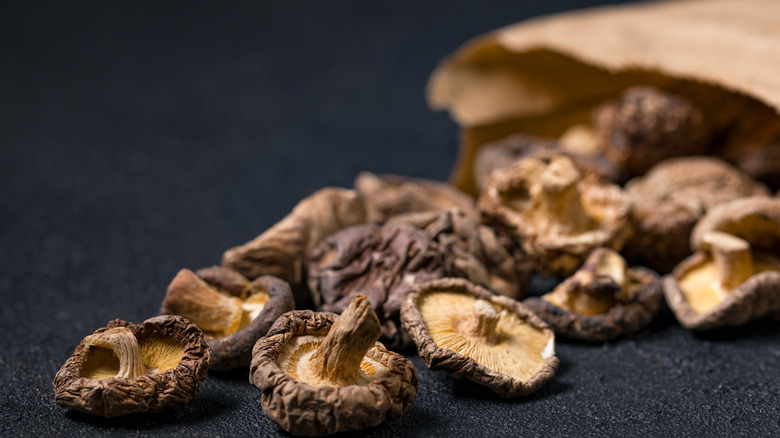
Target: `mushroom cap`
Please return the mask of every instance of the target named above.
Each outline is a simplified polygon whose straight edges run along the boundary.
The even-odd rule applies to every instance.
[[[753,320],[759,319],[780,311],[780,271],[765,271],[754,274],[724,297],[721,301],[715,304],[705,311],[697,312],[690,303],[680,284],[680,280],[688,273],[706,263],[711,262],[711,257],[703,252],[697,252],[681,262],[672,273],[663,278],[663,288],[666,301],[680,323],[685,327],[692,330],[702,331],[727,326],[739,326]]]
[[[721,231],[741,238],[749,242],[753,248],[777,254],[780,247],[780,199],[765,197],[749,197],[735,200],[715,206],[695,225],[690,237],[691,247],[695,249],[701,248],[704,235],[710,231]]]
[[[541,297],[528,298],[522,302],[540,317],[547,322],[557,335],[580,340],[599,342],[611,340],[620,336],[638,331],[650,323],[659,310],[662,294],[662,286],[658,274],[641,266],[625,269],[625,281],[623,285],[614,284],[618,289],[614,291],[616,298],[605,312],[590,314],[584,314],[557,304]],[[565,280],[555,288],[555,292],[571,293],[580,288],[598,288],[598,282],[603,281],[597,276],[590,277],[591,284],[580,284],[580,279],[589,276],[579,277],[575,275]],[[603,249],[595,249],[592,256]]]
[[[318,310],[341,313],[356,294],[363,294],[368,298],[382,323],[383,331],[383,341],[391,348],[405,348],[411,345],[411,341],[401,329],[398,320],[402,301],[415,283],[441,277],[444,272],[445,261],[442,253],[435,250],[432,240],[426,232],[408,224],[388,224],[381,226],[369,224],[349,227],[328,237],[312,251],[309,264],[309,285]]]
[[[708,152],[712,129],[702,111],[690,101],[649,86],[636,86],[628,89],[614,101],[605,103],[593,111],[593,125],[598,137],[604,146],[604,153],[617,166],[625,169],[629,176],[642,175],[653,166],[665,159],[678,156],[702,154]]]
[[[560,221],[545,216],[539,206],[548,196],[542,193],[534,194],[546,174],[555,179],[558,173],[565,173],[567,178],[574,172],[579,172],[568,157],[558,156],[549,160],[523,159],[506,168],[494,171],[479,199],[478,205],[483,215],[483,221],[500,229],[517,241],[535,262],[535,268],[543,274],[564,276],[573,273],[584,261],[592,249],[600,246],[619,251],[632,232],[628,219],[630,208],[630,201],[620,187],[593,176],[577,179],[576,185],[581,205],[580,211],[569,213],[558,210],[570,207],[568,200],[561,205],[555,206],[556,213],[567,220],[588,222],[584,230],[573,232],[560,225]],[[559,168],[567,169],[562,172],[557,172]]]
[[[234,269],[250,279],[263,275],[273,275],[289,283],[292,288],[297,304],[311,301],[305,286],[308,256],[312,248],[327,236],[350,225],[366,223],[366,213],[362,198],[356,191],[332,187],[326,187],[315,192],[298,203],[289,214],[270,228],[252,240],[241,245],[229,249],[222,255],[222,265]]]
[[[620,171],[602,155],[591,155],[579,154],[567,151],[557,142],[552,139],[525,134],[515,134],[484,145],[476,151],[473,166],[474,183],[478,192],[483,190],[493,171],[507,167],[517,160],[531,157],[539,159],[548,159],[555,156],[564,155],[570,158],[588,175],[593,174],[610,181],[616,181],[621,179]]]
[[[423,211],[439,211],[445,209],[456,208],[462,211],[468,216],[479,220],[479,213],[473,199],[469,196],[446,183],[437,181],[393,175],[378,175],[368,172],[361,172],[354,181],[355,190],[364,198],[368,221],[383,223],[391,217],[403,213]]]
[[[691,252],[688,243],[691,231],[698,220],[715,205],[743,197],[769,195],[768,189],[742,172],[723,161],[712,157],[697,156],[671,159],[666,160],[653,167],[648,173],[627,183],[625,189],[632,203],[631,218],[635,231],[623,249],[629,259],[643,263],[662,271],[669,271]]]
[[[288,283],[276,277],[270,276],[261,276],[250,282],[238,272],[222,266],[214,266],[200,269],[193,274],[187,270],[182,270],[168,287],[168,292],[160,310],[160,314],[177,314],[175,304],[170,301],[177,299],[175,293],[177,289],[186,294],[198,277],[215,290],[219,291],[228,296],[239,298],[243,301],[242,320],[238,330],[223,336],[207,338],[212,354],[210,369],[222,371],[248,366],[250,362],[252,349],[257,340],[266,334],[273,323],[280,315],[294,309],[294,299]]]
[[[421,212],[401,214],[390,219],[386,224],[410,224],[427,232],[437,246],[437,250],[445,255],[445,276],[466,278],[499,294],[518,299],[524,296],[525,288],[531,273],[533,265],[518,243],[509,238],[499,231],[478,222],[455,209],[438,212]]]
[[[292,435],[323,435],[341,431],[362,429],[376,425],[384,421],[399,418],[408,408],[416,396],[419,384],[415,369],[409,360],[388,350],[378,341],[368,351],[361,363],[361,368],[369,375],[374,375],[366,384],[345,386],[313,385],[296,379],[297,373],[292,356],[296,355],[299,347],[308,345],[313,350],[325,337],[338,318],[337,314],[304,310],[289,312],[281,316],[274,324],[267,335],[255,344],[250,370],[250,382],[262,390],[261,404],[266,414]],[[279,365],[286,359],[288,366]]]
[[[417,345],[420,357],[431,370],[444,370],[454,377],[467,379],[490,388],[500,397],[505,398],[527,395],[537,390],[555,374],[560,362],[554,352],[555,335],[542,320],[520,303],[508,297],[495,295],[483,288],[463,279],[443,278],[419,285],[405,299],[402,314],[402,324]],[[497,343],[491,345],[476,341],[460,333],[458,327],[479,300],[487,301],[500,316],[496,328]]]
[[[755,179],[766,183],[774,189],[780,187],[780,121],[774,108],[762,105],[756,105],[742,111],[742,115],[730,129],[730,133],[721,150],[722,157]],[[749,115],[744,114],[749,111]]]
[[[91,414],[106,417],[113,417],[136,412],[154,412],[166,410],[192,401],[198,394],[201,383],[206,377],[211,357],[210,349],[203,338],[202,333],[196,326],[180,316],[167,315],[151,318],[138,325],[117,319],[109,322],[105,328],[97,329],[95,335],[119,327],[125,327],[131,331],[138,341],[144,366],[158,371],[147,373],[135,378],[111,377],[91,378],[87,376],[97,369],[117,373],[111,365],[111,353],[101,348],[88,347],[83,339],[72,355],[58,371],[53,382],[55,400],[58,404]]]

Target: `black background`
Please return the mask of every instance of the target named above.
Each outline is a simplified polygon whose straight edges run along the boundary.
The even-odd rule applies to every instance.
[[[457,152],[456,127],[446,114],[430,112],[423,98],[427,77],[439,61],[472,36],[533,16],[593,5],[585,0],[534,2],[407,1],[383,4],[357,1],[200,2],[0,3],[0,333],[0,435],[57,436],[102,434],[204,436],[284,435],[259,408],[259,391],[247,382],[247,371],[209,375],[196,402],[164,413],[101,420],[56,406],[50,381],[81,339],[114,318],[138,322],[156,314],[167,285],[180,267],[198,268],[218,263],[223,250],[251,239],[285,215],[298,201],[323,185],[350,187],[357,172],[364,170],[445,180]],[[429,371],[418,358],[412,358],[422,382],[418,397],[405,416],[354,436],[429,436],[780,435],[780,323],[770,320],[699,335],[683,330],[665,307],[653,324],[636,335],[605,344],[558,343],[561,366],[554,379],[530,397],[506,401],[478,386]]]

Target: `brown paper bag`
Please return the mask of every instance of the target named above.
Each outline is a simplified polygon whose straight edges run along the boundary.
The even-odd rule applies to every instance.
[[[776,128],[763,128],[774,123],[780,106],[780,2],[773,0],[687,0],[645,3],[572,12],[527,21],[475,38],[443,61],[430,78],[427,93],[430,106],[435,109],[446,109],[462,127],[462,149],[450,182],[469,193],[474,191],[470,165],[475,151],[482,144],[517,132],[556,137],[574,124],[587,123],[595,106],[634,85],[647,84],[681,95],[708,109],[729,136],[745,141],[745,136],[757,137],[775,135]]]

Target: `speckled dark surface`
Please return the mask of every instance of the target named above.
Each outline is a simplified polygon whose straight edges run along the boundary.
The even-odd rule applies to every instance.
[[[168,283],[181,267],[198,268],[217,263],[223,250],[250,239],[277,221],[301,198],[325,185],[348,186],[361,169],[445,180],[456,154],[456,129],[446,114],[429,112],[422,96],[426,79],[439,60],[472,36],[527,17],[590,5],[589,0],[543,2],[403,2],[381,7],[368,2],[184,2],[38,3],[18,1],[0,3],[0,316],[0,436],[168,435],[175,436],[284,436],[261,412],[258,390],[248,383],[247,371],[209,375],[196,402],[165,413],[99,420],[55,405],[51,383],[55,373],[82,338],[115,317],[137,322],[156,314]],[[404,417],[354,436],[780,436],[780,323],[768,320],[699,336],[680,328],[666,307],[653,324],[637,335],[605,344],[559,343],[560,371],[540,392],[521,400],[497,400],[490,391],[428,370],[414,357],[421,384],[417,399]]]

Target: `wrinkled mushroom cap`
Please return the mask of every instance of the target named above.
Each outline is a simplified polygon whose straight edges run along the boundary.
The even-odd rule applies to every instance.
[[[657,315],[662,295],[661,283],[657,274],[647,269],[639,267],[627,268],[624,259],[616,252],[603,248],[597,248],[591,254],[583,266],[572,276],[563,281],[552,291],[539,298],[528,298],[523,302],[541,318],[546,321],[557,334],[565,337],[598,342],[610,340],[622,335],[635,332],[646,326]]]
[[[682,261],[664,281],[664,291],[667,301],[682,325],[692,330],[705,330],[726,326],[738,326],[755,319],[780,311],[780,260],[777,249],[780,242],[780,200],[760,197],[740,199],[715,207],[695,226],[691,236],[691,244],[698,251]]]
[[[254,348],[250,372],[250,382],[262,390],[261,404],[266,414],[292,435],[323,435],[341,431],[361,429],[400,417],[407,409],[415,398],[419,384],[414,366],[404,356],[388,351],[380,342],[374,342],[359,362],[360,371],[355,383],[347,385],[332,384],[315,375],[305,366],[325,340],[339,318],[335,313],[306,311],[291,311],[281,316],[272,327],[267,336],[259,340]],[[351,336],[370,341],[366,336]]]
[[[211,369],[221,371],[249,365],[253,346],[258,339],[266,334],[271,325],[281,314],[294,309],[294,300],[289,285],[281,279],[271,276],[261,276],[250,282],[241,274],[231,269],[219,266],[213,266],[201,269],[194,273],[187,269],[181,269],[170,285],[160,310],[160,314],[178,314],[187,318],[202,329],[212,352]],[[219,311],[222,306],[225,310]]]
[[[536,267],[541,273],[556,275],[570,275],[583,263],[592,248],[602,246],[619,251],[631,232],[628,220],[630,205],[628,198],[618,186],[594,177],[582,178],[582,174],[568,157],[558,156],[550,159],[540,160],[532,158],[523,159],[506,168],[495,171],[480,196],[478,205],[486,222],[503,230],[518,242],[536,263]]]
[[[539,388],[555,374],[559,363],[554,351],[555,336],[545,323],[520,303],[507,297],[496,295],[463,279],[446,278],[428,282],[418,286],[405,300],[402,312],[402,323],[416,344],[421,358],[432,370],[443,370],[456,377],[465,378],[488,387],[501,397],[506,398],[530,394]],[[487,337],[475,336],[485,325],[489,325],[486,331]],[[473,315],[487,315],[487,324]]]
[[[713,128],[709,125],[704,113],[691,101],[648,86],[636,86],[626,90],[617,100],[603,104],[594,111],[593,123],[597,136],[603,145],[605,155],[616,165],[625,169],[629,176],[643,175],[651,167],[665,159],[679,156],[703,154],[708,150]]]
[[[154,412],[166,410],[189,402],[196,398],[201,383],[206,377],[211,356],[210,350],[198,328],[180,316],[158,316],[137,324],[115,320],[82,341],[73,354],[56,374],[53,384],[56,403],[90,414],[106,417],[113,417],[136,412]],[[133,358],[141,362],[134,365],[139,369],[138,375],[133,377],[115,377],[120,373],[124,363],[123,359],[130,356],[120,349],[118,356],[115,350],[103,346],[106,337],[116,333],[124,342],[119,347],[135,347],[136,353]]]
[[[354,183],[356,191],[364,198],[368,221],[383,223],[393,216],[404,213],[424,211],[438,211],[453,208],[463,211],[468,217],[479,219],[479,213],[472,198],[447,183],[430,180],[392,175],[378,175],[368,172],[362,172],[357,177]]]
[[[518,244],[499,231],[478,222],[456,209],[440,212],[422,212],[402,214],[391,218],[386,224],[410,224],[427,232],[437,246],[437,251],[443,253],[445,261],[444,276],[465,278],[487,288],[496,293],[518,299],[525,295],[525,288],[533,267],[532,263]]]
[[[666,160],[658,164],[642,177],[633,179],[626,184],[626,191],[632,202],[631,218],[635,232],[625,245],[624,252],[629,259],[663,271],[669,271],[691,252],[688,243],[691,231],[698,220],[715,205],[744,197],[769,195],[768,189],[737,169],[718,159],[710,157],[685,157]]]
[[[383,341],[390,349],[399,349],[411,346],[411,341],[401,329],[398,320],[402,302],[415,283],[441,277],[444,273],[445,255],[435,249],[430,236],[424,231],[408,224],[387,224],[380,226],[368,224],[349,227],[328,237],[312,251],[309,266],[309,285],[318,310],[341,313],[357,293],[365,295],[377,313],[383,326]]]
[[[327,236],[346,227],[366,223],[366,213],[362,198],[356,191],[332,187],[326,187],[315,192],[298,203],[290,213],[272,227],[250,241],[227,250],[222,257],[222,265],[234,269],[250,279],[263,275],[275,276],[289,283],[292,288],[297,303],[301,304],[311,300],[306,287],[306,276],[308,256],[312,248]]]

